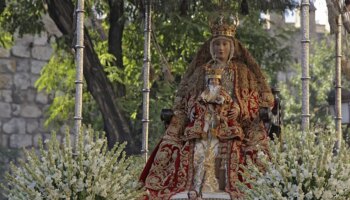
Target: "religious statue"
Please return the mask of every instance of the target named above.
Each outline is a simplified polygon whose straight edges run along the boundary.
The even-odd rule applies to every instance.
[[[180,84],[173,108],[174,113],[161,140],[151,155],[141,175],[140,179],[149,193],[149,199],[169,199],[174,195],[181,192],[195,190],[199,195],[203,192],[227,192],[234,199],[243,197],[244,193],[237,187],[237,183],[244,181],[240,173],[240,165],[244,165],[248,156],[254,163],[258,164],[257,155],[259,151],[268,155],[268,138],[264,125],[259,116],[260,110],[265,110],[274,106],[274,98],[263,74],[260,68],[254,59],[238,40],[234,38],[237,25],[237,20],[231,16],[225,18],[222,14],[216,21],[211,23],[212,37],[204,43],[189,66]]]

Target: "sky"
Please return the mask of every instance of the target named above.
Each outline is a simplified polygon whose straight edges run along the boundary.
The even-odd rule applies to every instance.
[[[328,15],[326,3],[326,0],[316,0],[314,4],[317,10],[316,11],[316,22],[320,24],[328,24]]]

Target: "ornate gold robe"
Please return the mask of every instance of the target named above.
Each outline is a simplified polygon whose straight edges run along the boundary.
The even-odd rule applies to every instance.
[[[243,180],[238,173],[240,164],[245,164],[245,160],[247,156],[251,157],[253,161],[256,160],[257,152],[262,151],[268,154],[268,139],[264,125],[259,119],[258,115],[259,111],[259,107],[272,107],[274,101],[271,91],[261,89],[260,81],[262,77],[257,78],[250,68],[245,63],[240,60],[232,60],[224,72],[229,77],[227,81],[232,81],[231,87],[226,84],[222,84],[225,88],[233,97],[238,104],[240,113],[236,121],[240,126],[243,132],[240,140],[234,139],[237,137],[230,137],[225,140],[224,146],[227,156],[227,170],[226,175],[228,180],[225,189],[233,198],[240,196],[242,193],[237,187],[236,183]],[[185,131],[191,124],[189,117],[194,101],[199,95],[191,91],[185,95],[177,95],[173,109],[174,115],[163,137],[151,155],[141,175],[140,180],[146,187],[152,200],[159,199],[168,199],[175,194],[193,188],[194,168],[194,155],[195,139],[186,136]],[[198,67],[192,72],[200,77],[204,77],[205,64],[201,67]],[[179,87],[189,87],[197,84],[193,82],[186,85],[183,84]]]

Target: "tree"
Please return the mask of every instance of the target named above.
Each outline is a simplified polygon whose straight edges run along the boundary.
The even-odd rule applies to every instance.
[[[84,119],[93,122],[100,117],[111,148],[116,141],[127,141],[128,145],[126,149],[128,153],[140,152],[141,142],[139,121],[141,104],[140,79],[143,55],[143,33],[142,29],[144,8],[143,1],[127,0],[91,1],[86,1],[87,20],[91,23],[85,27],[84,75],[86,83],[85,92],[89,93],[85,99],[90,102],[91,107],[96,108],[93,116],[88,117],[86,107]],[[153,22],[152,77],[151,107],[156,105],[170,107],[175,91],[175,87],[197,48],[209,35],[207,19],[212,12],[223,7],[228,10],[238,11],[240,5],[236,2],[214,0],[210,1],[187,1],[183,0],[169,1],[158,0],[154,2]],[[49,15],[62,33],[62,37],[56,39],[57,47],[53,57],[57,65],[56,70],[62,70],[68,68],[57,62],[70,58],[69,53],[74,42],[74,3],[70,0],[55,1],[51,0],[39,1],[14,0],[16,1],[8,1],[2,16],[5,20],[0,25],[12,34],[17,32],[21,35],[27,33],[39,33],[45,29],[41,20],[44,13]],[[242,20],[248,21],[251,17],[256,23],[247,23],[241,30],[241,38],[248,38],[250,33],[242,30],[258,25],[255,29],[263,33],[262,23],[259,23],[259,12],[251,12],[255,10],[266,11],[271,8],[280,11],[297,5],[291,1],[263,1],[249,0],[248,3],[251,13]],[[278,53],[275,58],[258,53],[262,48],[257,47],[254,41],[246,41],[254,56],[259,60],[285,60],[283,53]],[[56,107],[51,107],[51,114],[60,109],[70,113],[67,109],[72,107],[73,89],[65,92],[60,102],[64,102],[63,106],[56,102]],[[47,79],[38,83],[37,86],[42,89],[47,89],[51,79]],[[151,113],[154,123],[158,123],[160,107]],[[168,85],[169,70],[173,73],[176,82]],[[268,48],[278,50],[280,42],[274,42]],[[159,132],[159,125],[151,127],[150,131]],[[98,14],[108,16],[105,18],[98,19]],[[53,89],[66,91],[56,85]],[[273,38],[266,36],[270,42]],[[74,67],[69,65],[70,69],[74,71]],[[49,75],[44,73],[41,77]]]

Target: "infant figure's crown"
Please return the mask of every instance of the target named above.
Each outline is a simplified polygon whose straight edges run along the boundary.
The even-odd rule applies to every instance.
[[[219,68],[206,68],[206,80],[208,80],[212,78],[214,78],[221,79],[223,71],[223,69]]]

